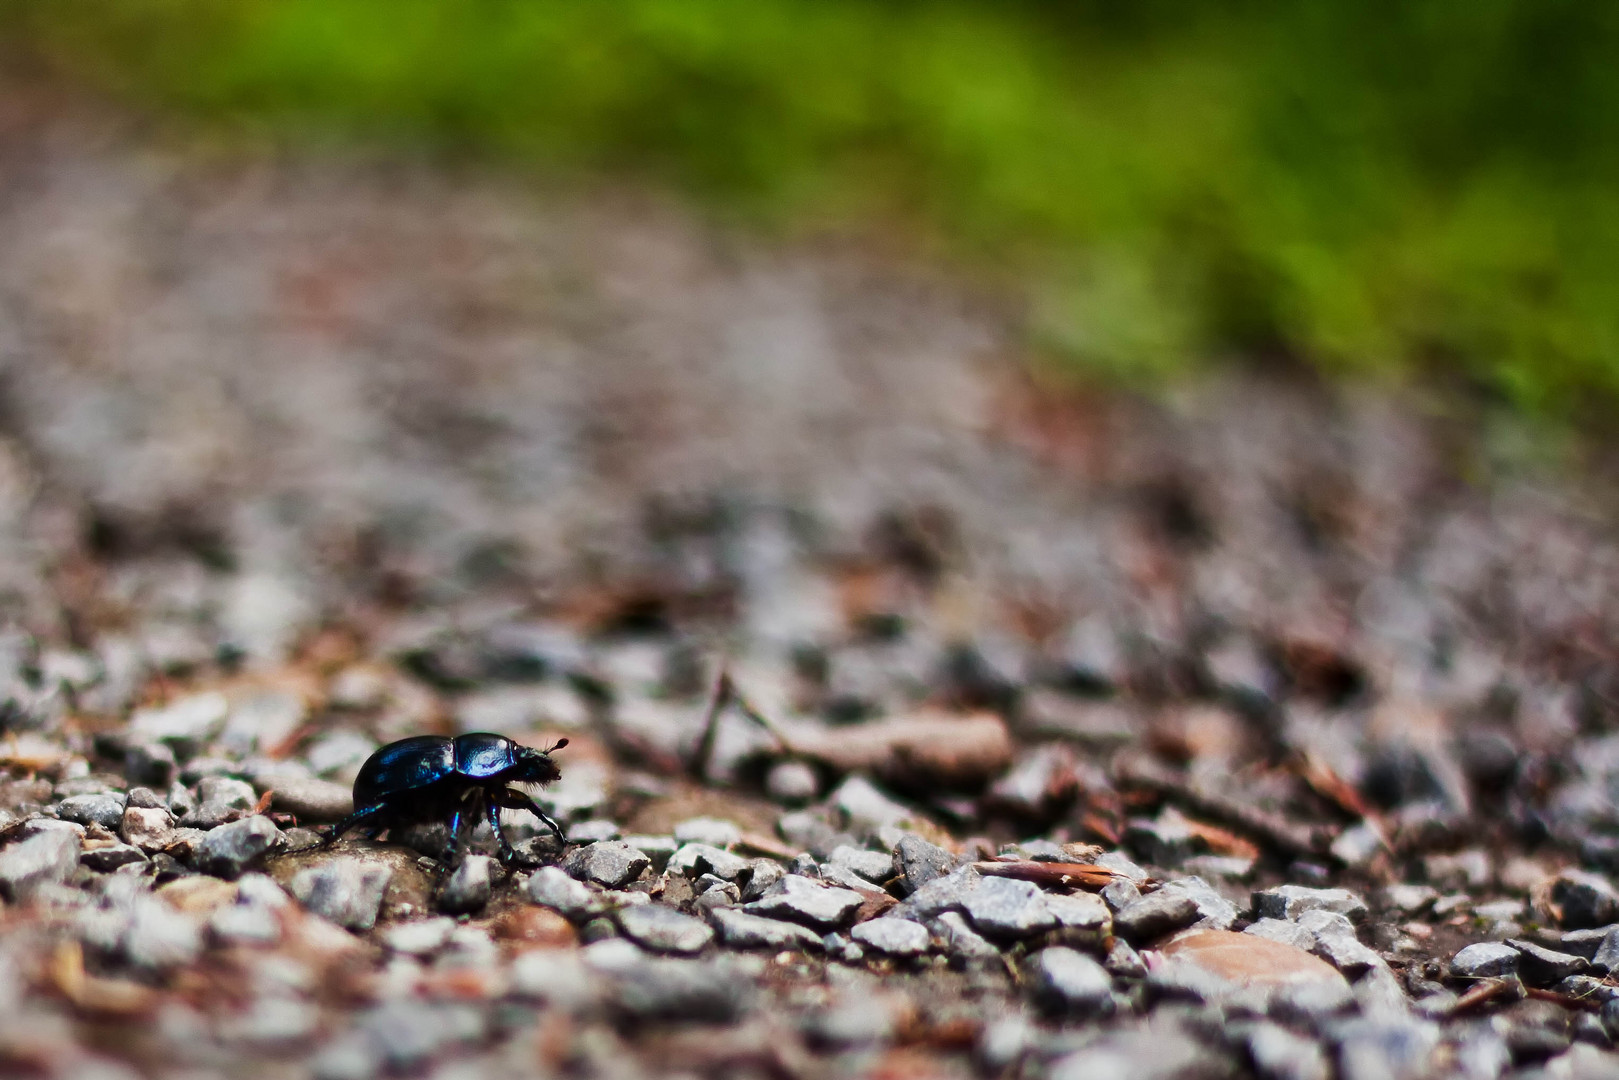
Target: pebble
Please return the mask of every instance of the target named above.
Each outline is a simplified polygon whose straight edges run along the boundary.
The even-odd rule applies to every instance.
[[[198,846],[196,857],[198,868],[208,873],[227,878],[239,876],[243,870],[272,849],[281,839],[280,830],[266,817],[254,815],[218,827],[207,833]]]
[[[893,799],[860,774],[852,774],[829,795],[828,802],[841,813],[848,828],[859,836],[869,836],[882,826],[897,825],[916,816],[915,811]]]
[[[601,841],[618,840],[622,838],[619,826],[609,819],[596,818],[574,823],[568,826],[567,834],[570,842],[576,844],[587,844]],[[677,846],[671,840],[667,851],[663,852],[665,859]],[[635,847],[651,857],[651,853],[639,844],[631,844]]]
[[[11,844],[0,852],[0,896],[13,903],[24,903],[46,886],[66,882],[80,863],[80,840],[73,831],[52,829]]]
[[[1103,964],[1110,973],[1118,977],[1143,978],[1147,972],[1145,964],[1139,953],[1121,938],[1114,938]]]
[[[1590,957],[1593,967],[1610,972],[1619,971],[1619,927],[1610,927]]]
[[[388,884],[394,874],[392,868],[383,863],[348,857],[338,857],[298,871],[290,879],[289,890],[308,910],[350,930],[365,931],[374,927]]]
[[[1116,912],[1141,898],[1142,894],[1136,883],[1125,878],[1116,878],[1103,887],[1099,894],[1108,907]]]
[[[930,924],[934,934],[942,940],[945,951],[958,958],[966,960],[999,960],[1001,955],[998,948],[970,927],[965,918],[957,911],[945,911]]]
[[[1057,919],[1048,906],[1044,892],[1032,883],[1011,878],[986,876],[962,900],[962,911],[978,932],[992,939],[1022,938],[1057,926]]]
[[[122,866],[146,862],[147,856],[143,851],[131,845],[115,842],[103,842],[99,846],[83,848],[80,858],[83,864],[93,870],[104,873],[112,872]]]
[[[1438,891],[1430,885],[1399,883],[1386,887],[1383,894],[1384,902],[1390,907],[1408,916],[1414,916],[1431,906],[1440,895]]]
[[[713,940],[715,933],[711,927],[699,919],[662,905],[646,904],[621,909],[617,913],[617,923],[624,936],[653,951],[692,954],[700,952]]]
[[[724,849],[741,841],[742,831],[735,823],[727,820],[709,817],[698,817],[685,820],[675,825],[673,832],[674,839],[682,844],[703,844]]]
[[[292,814],[301,821],[320,822],[336,822],[353,811],[352,788],[348,786],[312,777],[278,777],[266,785],[271,792],[271,808],[277,811]]]
[[[1049,893],[1045,894],[1045,905],[1060,926],[1073,929],[1102,931],[1111,924],[1112,915],[1104,901],[1094,893],[1080,892],[1071,894]]]
[[[665,866],[669,858],[682,846],[671,836],[628,835],[621,838],[623,842],[647,855],[654,867],[661,869]],[[579,842],[583,843],[592,838],[581,838]],[[598,839],[612,839],[611,836]]]
[[[693,843],[684,845],[668,858],[665,869],[667,873],[678,873],[692,878],[709,873],[725,881],[736,881],[746,875],[752,868],[752,862],[743,857],[708,844]]]
[[[751,901],[761,898],[770,888],[784,877],[786,872],[779,863],[766,857],[754,860],[747,884],[740,894],[741,901]]]
[[[615,981],[615,991],[609,1002],[615,1011],[632,1021],[688,1021],[720,1024],[734,1022],[747,1006],[750,984],[729,965],[711,961],[661,958],[642,961]]]
[[[1520,953],[1518,971],[1525,984],[1534,987],[1547,987],[1570,976],[1583,973],[1593,966],[1585,957],[1552,950],[1528,941],[1513,939],[1505,943]]]
[[[925,954],[931,946],[931,936],[924,926],[914,921],[890,917],[879,917],[855,925],[850,932],[851,938],[862,945],[893,956],[915,956]]]
[[[1266,1080],[1330,1080],[1332,1070],[1325,1053],[1318,1043],[1274,1023],[1262,1022],[1251,1027],[1245,1039],[1246,1049],[1257,1073]]]
[[[947,874],[955,867],[957,860],[950,852],[917,836],[906,834],[893,849],[891,862],[901,881],[904,892],[908,894]]]
[[[871,884],[881,885],[895,875],[895,859],[893,855],[858,848],[848,845],[839,845],[832,850],[823,866],[841,867],[850,871]]]
[[[167,847],[173,838],[173,818],[166,809],[154,807],[131,807],[124,810],[120,820],[119,832],[125,842],[147,852],[155,852]]]
[[[1565,869],[1553,880],[1550,890],[1550,900],[1561,912],[1560,922],[1566,929],[1577,929],[1602,927],[1619,921],[1619,895],[1603,876],[1576,869]]]
[[[130,717],[128,729],[131,736],[167,743],[193,753],[217,735],[223,727],[229,711],[228,701],[222,693],[206,692],[178,698],[164,706],[138,709]]]
[[[1049,1013],[1059,1015],[1091,1015],[1110,1010],[1112,1005],[1112,980],[1106,969],[1092,958],[1071,948],[1058,946],[1040,950],[1024,964],[1024,979],[1037,1005]]]
[[[1337,1047],[1340,1080],[1384,1080],[1391,1077],[1421,1077],[1431,1075],[1435,1052],[1439,1043],[1439,1030],[1437,1024],[1412,1017],[1391,1018],[1371,1017],[1356,1017],[1344,1021],[1334,1027],[1331,1036]]]
[[[619,888],[637,879],[650,864],[650,859],[639,850],[621,841],[601,841],[570,851],[562,863],[563,870],[576,879],[593,882],[608,888]]]
[[[708,915],[718,930],[720,938],[726,945],[743,949],[794,949],[808,951],[819,951],[823,945],[821,935],[805,926],[775,918],[768,918],[727,907],[711,909]]]
[[[842,1051],[872,1048],[889,1042],[894,1035],[895,1022],[892,1012],[882,1000],[855,1003],[846,1002],[811,1012],[800,1022],[805,1039],[816,1048],[834,1051]]]
[[[1199,919],[1200,913],[1196,901],[1184,892],[1161,889],[1156,892],[1143,896],[1114,913],[1113,921],[1115,932],[1135,944],[1149,942],[1190,926]]]
[[[1048,1080],[1095,1080],[1102,1077],[1129,1077],[1133,1080],[1177,1080],[1181,1078],[1226,1076],[1233,1071],[1231,1064],[1209,1046],[1197,1039],[1181,1025],[1170,1022],[1149,1023],[1145,1025],[1105,1034],[1082,1049],[1066,1054],[1052,1063],[1046,1073]]]
[[[1450,975],[1460,978],[1478,978],[1497,977],[1515,974],[1519,967],[1520,955],[1519,951],[1504,943],[1494,942],[1481,942],[1464,947],[1453,956],[1449,966]]]
[[[494,861],[491,857],[477,854],[467,854],[445,882],[437,898],[437,905],[441,911],[451,914],[469,914],[482,910],[489,902],[492,892],[492,876]]]
[[[1295,920],[1306,911],[1323,910],[1343,915],[1353,922],[1363,922],[1370,912],[1364,900],[1346,889],[1319,889],[1293,885],[1285,885],[1270,889],[1255,891],[1251,897],[1256,916]]]
[[[769,889],[764,897],[744,906],[747,913],[776,918],[786,919],[825,931],[840,927],[864,901],[863,895],[853,890],[822,885],[815,881],[798,875],[787,875]]]
[[[197,923],[156,897],[144,896],[136,899],[132,905],[132,918],[121,949],[128,960],[139,968],[163,969],[188,964],[198,956],[202,947],[202,935]]]
[[[1309,930],[1292,921],[1273,918],[1260,918],[1250,925],[1242,932],[1271,940],[1281,942],[1306,951],[1312,951],[1315,945],[1315,935]]]
[[[1158,891],[1183,894],[1192,899],[1197,908],[1198,918],[1193,925],[1202,928],[1225,930],[1230,928],[1237,920],[1239,913],[1237,906],[1225,898],[1202,878],[1193,876],[1169,881]]]
[[[1157,961],[1149,961],[1149,980],[1173,989],[1190,989],[1200,996],[1217,998],[1236,992],[1257,992],[1263,1000],[1283,1000],[1297,1006],[1305,997],[1311,997],[1310,1008],[1337,1009],[1351,999],[1350,985],[1342,974],[1322,959],[1294,946],[1261,937],[1236,932],[1202,929],[1184,932],[1160,948]]]
[[[1319,908],[1306,911],[1297,919],[1299,927],[1313,935],[1315,942],[1312,951],[1353,979],[1370,969],[1383,966],[1384,962],[1376,952],[1359,941],[1354,927],[1347,917],[1337,912]]]
[[[238,904],[221,906],[211,914],[208,924],[209,930],[221,943],[229,945],[269,946],[278,942],[281,935],[281,924],[274,911],[261,904]]]
[[[814,768],[805,762],[797,761],[785,761],[774,765],[767,774],[765,788],[770,798],[777,802],[790,806],[802,805],[811,801],[819,794],[819,778]]]
[[[454,919],[441,916],[434,918],[403,922],[390,927],[383,938],[388,948],[396,952],[413,956],[429,956],[445,946],[457,925]]]
[[[599,896],[559,867],[547,866],[539,868],[530,878],[527,885],[528,896],[531,902],[550,908],[571,919],[578,920],[601,909]]]
[[[97,793],[72,796],[63,800],[56,809],[62,819],[86,826],[96,824],[108,829],[117,829],[121,822],[125,807],[125,796],[113,793]]]

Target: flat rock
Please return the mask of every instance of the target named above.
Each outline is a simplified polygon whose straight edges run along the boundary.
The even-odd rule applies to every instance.
[[[881,885],[895,874],[895,860],[893,855],[857,848],[850,845],[839,845],[833,849],[826,861],[826,865],[845,868],[870,884]]]
[[[759,900],[745,905],[745,911],[751,914],[790,920],[824,931],[835,929],[843,925],[864,901],[862,894],[850,889],[827,886],[799,875],[786,875]]]
[[[45,886],[65,882],[73,873],[80,862],[80,842],[77,835],[68,830],[51,830],[8,845],[0,854],[0,896],[13,903],[26,902]]]
[[[563,870],[576,879],[593,882],[608,888],[620,888],[637,879],[650,864],[650,859],[643,852],[621,841],[601,841],[570,851],[562,863]]]
[[[146,862],[147,854],[135,846],[116,842],[104,842],[92,847],[85,847],[81,852],[81,863],[95,871],[105,873],[115,870],[119,867],[133,863]]]
[[[86,826],[96,824],[108,829],[117,829],[120,825],[125,807],[125,796],[114,793],[97,793],[72,796],[63,800],[56,809],[62,819]]]
[[[957,860],[950,852],[917,836],[908,834],[901,839],[894,849],[891,860],[902,881],[906,894],[912,893],[923,886],[951,872]]]
[[[708,912],[709,917],[717,928],[721,939],[727,945],[735,948],[752,949],[821,951],[823,937],[815,931],[796,923],[752,914],[730,907],[715,907]]]
[[[1479,978],[1504,976],[1516,973],[1520,963],[1520,952],[1507,944],[1499,942],[1481,942],[1464,947],[1453,956],[1449,966],[1450,974],[1460,978]]]
[[[694,878],[706,873],[726,881],[737,881],[746,877],[752,868],[752,861],[713,845],[701,843],[689,843],[682,846],[668,857],[665,868],[667,873],[677,873]]]
[[[358,931],[368,930],[375,925],[393,870],[385,863],[349,857],[331,859],[319,865],[300,870],[290,878],[289,890],[307,909],[343,927]]]
[[[684,820],[675,825],[672,831],[675,840],[683,844],[698,843],[720,848],[726,848],[739,842],[742,837],[742,829],[730,820],[710,817],[698,817]]]
[[[1080,892],[1071,894],[1049,893],[1045,895],[1046,906],[1061,927],[1097,931],[1105,930],[1111,923],[1112,915],[1105,902],[1096,893]]]
[[[1384,962],[1378,954],[1359,940],[1353,925],[1345,915],[1323,909],[1312,909],[1303,913],[1297,920],[1298,926],[1316,938],[1312,951],[1353,979],[1370,969],[1383,966]]]
[[[1308,910],[1324,910],[1343,915],[1354,922],[1363,922],[1369,912],[1366,902],[1355,894],[1345,889],[1318,889],[1295,885],[1285,885],[1274,888],[1256,891],[1251,895],[1256,916],[1284,919],[1295,919]]]
[[[557,866],[546,866],[536,870],[527,883],[527,894],[531,902],[550,908],[571,919],[579,919],[599,911],[601,907],[596,893]]]
[[[889,917],[881,917],[856,924],[850,932],[850,938],[864,946],[892,956],[915,956],[925,954],[931,946],[931,936],[924,926],[911,920]]]
[[[692,954],[702,951],[715,936],[714,930],[700,919],[658,904],[645,904],[622,909],[617,912],[617,924],[625,935],[646,948],[660,952]]]
[[[164,808],[127,807],[122,814],[118,832],[125,842],[149,853],[164,849],[173,840],[174,824],[172,815]]]
[[[1593,966],[1586,958],[1549,949],[1531,942],[1519,939],[1513,939],[1505,943],[1520,953],[1519,973],[1526,984],[1535,987],[1548,987],[1570,976],[1584,973]]]
[[[1226,993],[1257,992],[1261,998],[1270,998],[1279,993],[1327,992],[1335,1002],[1347,1002],[1351,995],[1347,979],[1329,963],[1295,946],[1250,934],[1200,929],[1183,933],[1164,945],[1149,961],[1150,977],[1174,985],[1189,985],[1205,995],[1219,997]]]
[[[282,840],[280,830],[266,817],[255,815],[213,828],[199,843],[196,859],[199,869],[217,876],[233,878],[266,854]]]
[[[1576,869],[1565,869],[1553,880],[1550,890],[1550,900],[1560,914],[1559,922],[1567,929],[1576,929],[1600,927],[1619,921],[1619,893],[1600,875]]]
[[[491,857],[477,854],[467,854],[445,882],[437,898],[437,905],[441,911],[451,914],[468,914],[480,911],[488,904],[492,894],[492,876],[494,861]]]

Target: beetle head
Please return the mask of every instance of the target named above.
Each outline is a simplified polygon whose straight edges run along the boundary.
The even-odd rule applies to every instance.
[[[509,779],[514,781],[543,784],[548,784],[560,778],[560,770],[549,755],[565,747],[569,741],[563,738],[544,751],[526,747],[521,748],[515,767]]]

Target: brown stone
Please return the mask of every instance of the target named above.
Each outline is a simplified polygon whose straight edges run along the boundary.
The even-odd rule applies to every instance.
[[[1348,986],[1343,975],[1323,960],[1292,945],[1249,934],[1217,930],[1193,930],[1176,937],[1157,951],[1163,956],[1194,965],[1206,973],[1237,986],[1269,989],[1320,983]]]

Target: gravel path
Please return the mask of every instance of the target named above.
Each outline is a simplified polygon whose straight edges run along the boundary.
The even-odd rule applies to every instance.
[[[13,101],[0,114],[0,1074],[45,1077],[700,1076],[1343,1077],[1619,1076],[1619,806],[1618,554],[1611,510],[1574,480],[1535,483],[1493,464],[1479,435],[1393,397],[1230,376],[1158,401],[1035,392],[1009,368],[1006,325],[946,285],[836,249],[764,248],[630,197],[589,201],[419,165],[173,152],[123,126]],[[312,850],[372,750],[404,735],[478,730],[542,747],[565,735],[561,781],[535,794],[570,834],[564,851],[526,814],[506,815],[528,865],[511,870],[482,853],[442,866],[442,828]]]

